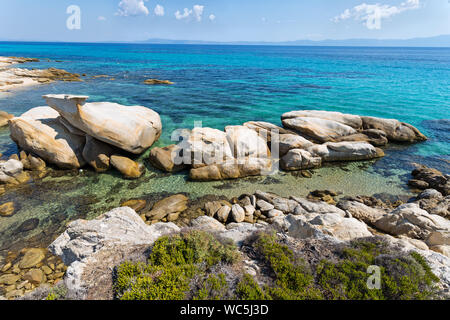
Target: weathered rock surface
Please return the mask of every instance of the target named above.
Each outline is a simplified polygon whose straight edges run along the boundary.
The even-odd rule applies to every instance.
[[[307,117],[299,117],[297,118],[289,118],[282,120],[283,126],[296,131],[319,142],[331,142],[340,137],[355,134],[358,132],[351,127],[343,124],[336,121],[317,118]]]
[[[324,162],[342,161],[346,161],[367,160],[382,157],[384,156],[384,152],[380,149],[366,142],[330,142],[320,145],[315,145],[307,150],[313,155],[316,156],[321,157]]]
[[[305,150],[299,149],[291,149],[286,155],[282,157],[280,161],[280,165],[283,170],[290,171],[294,171],[308,169],[317,168],[321,166],[322,162],[322,158],[313,156],[312,154]]]
[[[362,203],[357,201],[341,200],[337,205],[337,207],[349,213],[352,217],[362,221],[370,225],[372,225],[378,220],[383,217],[386,212],[380,209],[374,208],[369,207]]]
[[[219,232],[224,231],[226,230],[225,226],[215,219],[211,217],[207,216],[201,216],[191,221],[191,227],[195,229],[201,230],[209,232]]]
[[[13,215],[15,210],[14,203],[12,202],[8,202],[0,205],[0,217],[9,217]]]
[[[261,138],[255,130],[252,130],[245,126],[227,126],[225,129],[226,136],[233,156],[237,159],[244,159],[249,157],[262,158],[266,158],[270,157],[270,153],[269,149],[267,145],[267,139]]]
[[[419,185],[414,185],[420,189],[426,189],[430,188],[435,189],[441,193],[445,196],[450,195],[450,179],[438,170],[421,165],[419,165],[416,169],[412,171],[412,175],[415,181],[423,183]]]
[[[27,176],[23,176],[26,175],[23,171],[23,165],[21,161],[13,159],[9,159],[11,160],[5,161],[0,160],[0,185],[3,184],[16,185],[24,182],[24,180],[28,180]]]
[[[99,140],[132,153],[139,154],[143,152],[147,149],[160,137],[162,128],[160,116],[152,110],[141,106],[124,106],[114,103],[103,102],[95,103],[85,103],[88,97],[84,96],[56,95],[46,95],[44,97],[49,105],[60,113],[62,117],[75,127],[89,135]]]
[[[361,129],[363,124],[361,117],[357,115],[345,114],[339,112],[335,112],[318,110],[303,110],[299,111],[294,111],[286,113],[282,115],[282,119],[288,119],[305,117],[309,117],[322,119],[336,121],[351,127],[355,129]]]
[[[371,117],[361,117],[363,124],[363,129],[375,129],[380,130],[386,133],[387,138],[391,141],[398,142],[415,142],[428,140],[425,136],[416,128],[409,124],[401,122],[397,120],[393,119],[386,119]]]
[[[404,235],[414,239],[420,239],[425,241],[429,246],[442,245],[450,245],[450,221],[438,215],[432,215],[421,209],[417,203],[411,203],[400,206],[392,212],[385,215],[373,224],[379,229],[395,236]]]
[[[62,168],[78,168],[84,165],[85,161],[82,155],[85,142],[85,138],[71,133],[62,125],[58,119],[59,115],[56,111],[48,107],[36,107],[18,117],[10,119],[10,126],[11,138],[23,149],[29,152],[36,154],[47,162],[54,164]]]
[[[181,231],[174,223],[158,223],[148,227],[133,209],[126,207],[121,207],[104,214],[98,218],[90,221],[78,220],[69,224],[68,229],[49,246],[50,251],[62,258],[65,264],[69,266],[64,281],[69,291],[67,296],[72,299],[97,298],[96,291],[100,291],[105,282],[111,282],[111,268],[130,258],[132,252],[146,249],[155,242],[161,236]]]

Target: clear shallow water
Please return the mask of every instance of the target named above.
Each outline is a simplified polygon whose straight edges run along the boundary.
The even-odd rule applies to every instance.
[[[187,181],[186,173],[168,175],[155,171],[149,165],[146,175],[137,181],[126,181],[114,172],[98,175],[88,170],[73,176],[56,178],[50,177],[21,189],[1,196],[1,202],[14,201],[18,209],[12,218],[0,218],[0,249],[25,240],[46,245],[50,238],[62,230],[66,222],[78,217],[92,218],[109,208],[117,206],[121,200],[146,196],[158,198],[164,193],[186,192],[193,199],[209,194],[231,197],[260,189],[284,195],[304,195],[315,189],[331,189],[342,192],[346,195],[373,194],[411,195],[406,185],[414,161],[427,164],[446,172],[450,172],[450,49],[392,48],[270,47],[254,46],[216,46],[105,44],[78,44],[0,43],[0,55],[33,57],[52,60],[26,64],[20,67],[39,68],[55,67],[86,75],[81,83],[58,82],[21,91],[0,100],[0,109],[18,115],[34,107],[46,104],[40,96],[50,93],[64,93],[90,95],[89,101],[110,101],[128,105],[144,105],[160,113],[163,123],[163,134],[156,146],[171,145],[170,134],[176,128],[192,128],[195,121],[202,121],[204,126],[222,129],[227,125],[239,124],[251,120],[262,120],[280,124],[280,114],[289,111],[303,109],[318,109],[398,119],[414,125],[431,138],[427,142],[411,146],[389,146],[386,157],[377,161],[330,166],[316,171],[312,179],[303,179],[284,172],[270,177],[251,178],[234,181],[202,183]],[[0,129],[0,151],[7,156],[17,151],[9,136],[8,129]],[[15,232],[21,223],[32,218],[39,218],[39,227],[30,232]],[[176,83],[171,86],[148,86],[141,83],[148,78],[168,79]],[[107,75],[110,77],[92,79],[93,75]]]

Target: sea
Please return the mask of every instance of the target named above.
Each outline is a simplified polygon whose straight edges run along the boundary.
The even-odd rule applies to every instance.
[[[0,98],[0,109],[18,116],[32,108],[45,105],[42,95],[56,93],[88,95],[90,102],[108,101],[128,105],[141,105],[152,109],[161,115],[164,133],[154,146],[166,146],[173,143],[171,133],[176,129],[202,125],[223,130],[225,126],[242,124],[247,121],[267,121],[281,126],[280,115],[295,110],[324,110],[395,119],[412,124],[429,137],[428,141],[414,145],[390,144],[385,150],[386,156],[379,160],[329,164],[312,172],[312,178],[305,178],[298,174],[281,172],[265,177],[251,177],[232,181],[202,182],[189,181],[188,172],[169,174],[154,169],[146,160],[148,151],[139,158],[147,167],[145,175],[137,180],[125,180],[115,171],[98,174],[87,168],[66,173],[54,172],[42,180],[32,181],[18,189],[11,190],[0,196],[0,203],[13,201],[17,210],[12,217],[0,217],[0,256],[8,251],[22,248],[47,246],[75,219],[92,219],[117,206],[124,200],[142,198],[155,201],[171,194],[184,193],[194,202],[207,197],[233,197],[259,190],[277,193],[282,196],[305,196],[313,190],[333,190],[344,196],[368,195],[391,200],[413,197],[414,193],[407,185],[415,164],[421,163],[450,174],[450,48],[316,47],[273,46],[126,44],[0,42],[0,56],[38,57],[41,61],[17,66],[23,68],[58,68],[82,75],[83,82],[54,82],[17,91]],[[0,128],[0,151],[5,158],[18,151],[6,128]],[[148,86],[142,82],[150,78],[173,81],[173,85]]]

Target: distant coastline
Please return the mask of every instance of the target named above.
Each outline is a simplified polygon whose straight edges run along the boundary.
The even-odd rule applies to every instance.
[[[404,39],[355,39],[335,40],[331,39],[321,40],[299,40],[274,42],[266,41],[222,41],[187,40],[152,38],[152,39],[137,41],[109,41],[87,42],[70,42],[54,40],[55,41],[34,41],[24,40],[0,39],[0,42],[31,43],[74,43],[121,44],[158,44],[165,45],[169,44],[188,45],[231,45],[254,46],[296,46],[319,47],[391,47],[396,48],[400,47],[423,48],[429,47],[434,48],[450,48],[450,35],[439,35],[441,36]]]

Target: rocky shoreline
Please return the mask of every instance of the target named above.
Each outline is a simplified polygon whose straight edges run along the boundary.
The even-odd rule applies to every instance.
[[[76,220],[47,248],[26,248],[18,252],[10,252],[0,263],[0,299],[41,299],[53,297],[55,288],[59,289],[58,299],[117,299],[112,275],[121,264],[131,260],[145,262],[157,241],[167,236],[182,235],[193,230],[200,230],[232,242],[245,258],[239,268],[256,279],[267,277],[247,253],[249,241],[257,234],[275,232],[280,239],[297,247],[312,243],[335,256],[339,246],[350,246],[356,241],[382,241],[404,253],[415,252],[420,254],[438,279],[439,297],[449,299],[450,288],[450,176],[418,164],[408,185],[419,193],[408,201],[385,202],[370,196],[347,197],[332,190],[315,190],[306,197],[284,197],[261,191],[230,199],[205,200],[194,205],[187,194],[174,194],[157,201],[135,198],[123,201],[120,206],[93,220]],[[185,170],[193,182],[228,180],[254,176],[267,176],[280,170],[311,177],[308,170],[320,168],[324,163],[371,160],[386,156],[382,148],[391,143],[418,143],[428,139],[417,128],[397,120],[313,110],[301,110],[281,114],[282,127],[267,122],[253,121],[221,130],[209,128],[180,129],[172,134],[174,144],[164,147],[152,147],[147,160],[155,168],[170,175]],[[106,102],[87,102],[88,96],[61,95],[44,95],[47,106],[33,108],[17,117],[0,112],[0,124],[9,125],[11,139],[18,145],[20,153],[0,161],[0,194],[13,191],[33,179],[43,179],[52,169],[62,172],[87,168],[98,174],[114,169],[125,179],[140,179],[146,168],[139,158],[157,142],[163,130],[160,115],[144,106],[127,106]],[[79,77],[57,69],[29,70],[9,68],[12,64],[35,61],[22,58],[1,58],[0,63],[0,90],[15,87],[58,80],[79,82]],[[0,219],[8,219],[15,214],[15,202],[0,203]],[[171,84],[171,82],[149,79],[146,84]],[[8,77],[14,81],[2,81]]]

